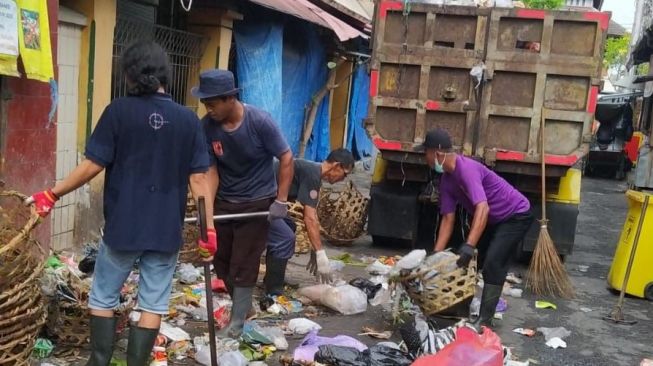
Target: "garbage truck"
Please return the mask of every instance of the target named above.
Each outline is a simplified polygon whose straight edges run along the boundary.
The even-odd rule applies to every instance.
[[[595,11],[552,11],[536,9],[441,5],[434,2],[398,1],[381,0],[376,2],[371,44],[370,77],[370,104],[366,128],[379,152],[373,173],[368,216],[368,231],[375,244],[406,243],[415,248],[432,249],[439,222],[438,192],[439,176],[428,167],[419,149],[427,130],[441,127],[451,134],[454,146],[458,152],[483,162],[530,198],[535,216],[540,218],[541,164],[542,154],[546,163],[547,213],[550,233],[560,254],[564,256],[572,253],[579,209],[583,158],[587,154],[591,140],[591,130],[601,79],[602,59],[610,13]],[[536,221],[520,247],[520,255],[527,257],[534,249],[540,227]],[[471,220],[460,210],[456,225],[457,239],[462,242]],[[540,146],[541,122],[545,119],[544,153]]]

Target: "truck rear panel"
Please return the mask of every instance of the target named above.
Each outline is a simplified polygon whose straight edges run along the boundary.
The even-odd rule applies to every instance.
[[[412,153],[423,140],[426,131],[438,126],[450,132],[455,146],[467,155],[479,157],[498,171],[510,174],[540,175],[536,165],[541,159],[539,141],[542,113],[546,120],[546,158],[549,176],[561,176],[585,154],[590,140],[590,129],[599,89],[602,53],[610,14],[601,12],[546,11],[529,9],[482,8],[425,4],[410,4],[407,10],[402,1],[382,1],[377,4],[371,68],[370,106],[368,128],[377,147],[383,152]],[[470,70],[481,63],[485,65],[486,82],[477,85],[469,74]]]

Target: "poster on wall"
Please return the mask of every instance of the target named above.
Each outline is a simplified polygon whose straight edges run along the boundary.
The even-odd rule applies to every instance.
[[[17,60],[19,53],[18,26],[18,15],[16,2],[13,0],[0,0],[0,75],[18,76],[20,75],[17,69]]]
[[[18,0],[18,9],[19,23],[18,27],[19,45],[20,53],[27,77],[31,79],[47,82],[54,78],[53,61],[50,38],[50,32],[47,5],[47,0]]]

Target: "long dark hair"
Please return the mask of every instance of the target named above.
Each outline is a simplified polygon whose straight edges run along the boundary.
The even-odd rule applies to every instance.
[[[120,64],[122,70],[129,82],[128,93],[131,95],[144,95],[156,93],[160,86],[167,86],[170,78],[170,68],[168,56],[161,46],[152,41],[137,41],[129,46],[121,55]]]

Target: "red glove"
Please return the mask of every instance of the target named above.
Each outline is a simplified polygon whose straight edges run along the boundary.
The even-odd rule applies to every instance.
[[[28,198],[25,202],[27,204],[34,204],[36,209],[37,214],[41,217],[46,217],[50,213],[59,197],[50,189],[37,193]]]
[[[217,233],[214,228],[207,229],[207,235],[208,239],[205,243],[201,238],[198,241],[199,251],[200,255],[204,258],[212,257],[216,253],[218,245],[217,238]]]

